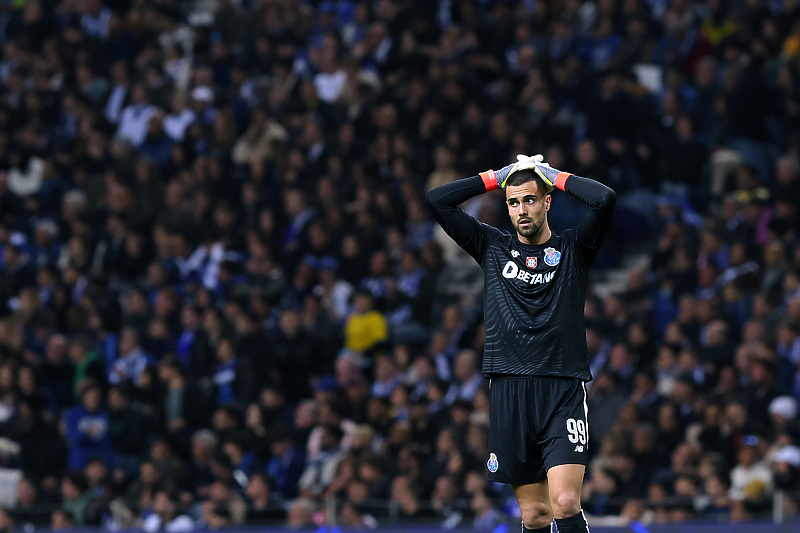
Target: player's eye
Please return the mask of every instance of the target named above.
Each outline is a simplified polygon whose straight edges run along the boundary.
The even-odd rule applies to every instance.
[[[530,205],[534,204],[536,199],[531,197],[532,198],[527,198],[526,201],[527,204]]]

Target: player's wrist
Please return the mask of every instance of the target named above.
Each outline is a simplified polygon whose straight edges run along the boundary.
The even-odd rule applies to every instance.
[[[479,176],[482,180],[486,189],[486,192],[488,192],[499,189],[500,187],[497,177],[496,171],[490,169],[484,172],[479,173]]]
[[[568,178],[572,176],[572,174],[566,172],[558,171],[554,179],[553,183],[554,187],[559,189],[565,192],[566,181],[567,183]]]

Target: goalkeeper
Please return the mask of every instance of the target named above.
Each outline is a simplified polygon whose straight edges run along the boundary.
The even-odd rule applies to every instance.
[[[497,171],[492,170],[433,189],[425,197],[437,220],[450,237],[481,265],[484,275],[485,326],[486,334],[483,372],[490,380],[489,480],[511,484],[521,509],[523,531],[549,532],[553,518],[560,533],[589,532],[579,499],[588,456],[587,404],[585,382],[591,380],[585,334],[584,310],[588,272],[609,229],[616,200],[614,191],[598,182],[555,170],[537,157],[518,156],[518,161]],[[517,234],[512,235],[479,222],[457,207],[471,197],[504,187],[508,212]],[[558,235],[550,231],[547,216],[554,187],[576,196],[591,208],[577,227]]]

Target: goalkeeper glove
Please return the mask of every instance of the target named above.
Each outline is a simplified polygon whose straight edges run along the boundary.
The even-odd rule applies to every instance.
[[[480,176],[483,180],[486,187],[487,191],[505,187],[509,177],[514,173],[520,170],[528,169],[532,169],[536,170],[537,165],[542,164],[543,156],[539,154],[531,157],[521,154],[517,156],[517,162],[508,165],[496,171],[490,170],[480,173]],[[552,190],[552,184],[549,184],[549,190]],[[538,171],[537,174],[541,175]]]

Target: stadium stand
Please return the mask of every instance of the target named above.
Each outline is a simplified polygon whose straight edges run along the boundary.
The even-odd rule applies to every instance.
[[[612,233],[598,262],[597,286],[632,253],[648,255],[647,267],[629,271],[623,288],[592,292],[585,309],[593,374],[589,399],[592,460],[587,472],[584,509],[610,523],[753,519],[771,515],[778,495],[781,517],[797,520],[800,498],[800,6],[796,1],[656,0],[437,0],[310,0],[21,0],[0,3],[0,492],[0,529],[93,527],[175,531],[257,524],[319,525],[332,516],[345,527],[424,522],[489,531],[499,524],[520,524],[512,493],[485,481],[489,394],[479,370],[483,339],[480,268],[437,229],[422,200],[429,188],[511,162],[518,153],[542,153],[550,164],[614,187],[619,200]],[[509,229],[500,196],[486,195],[464,206],[475,218]],[[582,207],[556,192],[550,217],[556,231],[580,221]]]

